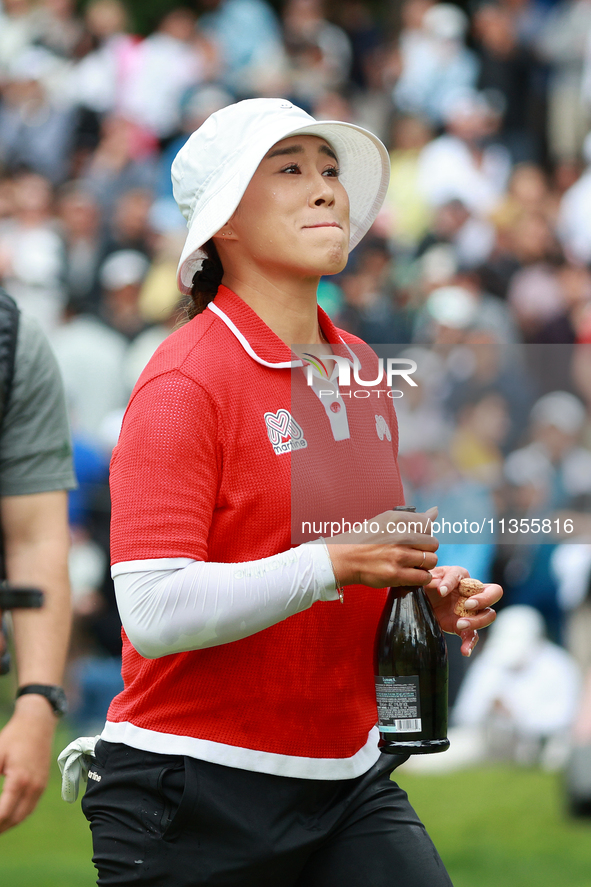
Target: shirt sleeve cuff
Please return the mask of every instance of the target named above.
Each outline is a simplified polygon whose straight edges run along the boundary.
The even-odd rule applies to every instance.
[[[340,597],[336,584],[336,580],[327,546],[323,540],[320,539],[312,543],[305,543],[309,546],[314,567],[317,599],[323,601],[338,601]]]

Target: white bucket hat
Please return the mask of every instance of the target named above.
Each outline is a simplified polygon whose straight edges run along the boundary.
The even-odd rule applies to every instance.
[[[350,250],[360,241],[376,218],[387,190],[390,166],[386,148],[374,134],[355,125],[338,121],[318,121],[285,99],[256,98],[242,101],[216,111],[193,133],[177,155],[172,165],[172,177],[174,197],[187,222],[189,230],[178,267],[178,285],[181,292],[190,294],[194,273],[198,271],[205,254],[200,249],[232,216],[260,162],[273,145],[287,137],[297,135],[314,135],[324,138],[336,152],[341,172],[340,179],[347,192],[350,203]]]

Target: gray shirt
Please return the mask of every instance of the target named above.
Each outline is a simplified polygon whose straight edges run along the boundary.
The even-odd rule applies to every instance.
[[[76,486],[72,462],[72,451],[63,385],[55,358],[47,339],[34,319],[21,313],[17,341],[14,379],[8,407],[0,433],[0,496],[22,495],[72,488]]]

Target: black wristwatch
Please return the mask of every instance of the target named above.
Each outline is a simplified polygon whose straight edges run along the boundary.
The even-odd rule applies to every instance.
[[[44,696],[50,704],[56,717],[62,717],[67,713],[68,709],[67,699],[63,688],[55,685],[31,684],[20,687],[17,691],[16,699],[23,695],[32,694]]]

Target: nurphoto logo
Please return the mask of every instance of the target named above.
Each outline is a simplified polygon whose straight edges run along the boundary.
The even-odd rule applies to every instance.
[[[393,390],[394,381],[401,378],[410,386],[417,387],[417,383],[410,377],[417,371],[417,362],[409,358],[387,358],[385,362],[383,358],[378,358],[378,372],[375,379],[361,379],[361,363],[357,357],[353,360],[347,357],[331,354],[316,356],[312,354],[304,353],[308,361],[305,368],[307,383],[312,388],[315,368],[322,378],[331,379],[326,365],[326,361],[332,361],[338,367],[338,374],[337,378],[339,389],[351,386],[351,370],[353,370],[353,377],[356,384],[365,388],[378,387],[386,377],[389,397],[403,397],[403,391]]]

